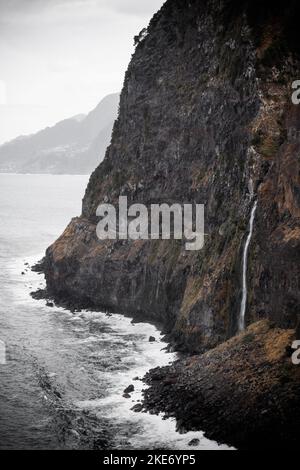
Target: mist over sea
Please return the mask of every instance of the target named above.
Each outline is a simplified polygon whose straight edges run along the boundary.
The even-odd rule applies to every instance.
[[[174,420],[164,420],[160,417],[142,413],[135,413],[130,409],[141,400],[141,389],[146,386],[140,381],[132,381],[136,377],[140,377],[152,367],[167,364],[176,358],[175,354],[168,354],[161,350],[166,346],[155,327],[147,324],[132,324],[130,319],[119,315],[108,316],[103,313],[83,312],[75,314],[57,307],[46,306],[46,302],[33,300],[29,293],[44,286],[44,276],[31,272],[29,267],[41,258],[45,250],[62,232],[72,217],[79,215],[81,211],[81,201],[88,180],[87,176],[20,175],[0,174],[0,340],[6,343],[6,364],[0,366],[0,449],[190,449],[187,444],[193,439],[199,439],[198,449],[217,449],[219,445],[204,438],[202,433],[177,434]],[[123,390],[133,382],[135,390],[130,399],[123,398]],[[149,343],[150,335],[158,340],[154,343]]]

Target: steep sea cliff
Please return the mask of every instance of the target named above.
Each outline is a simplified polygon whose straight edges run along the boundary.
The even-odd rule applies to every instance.
[[[179,345],[186,349],[198,351],[211,347],[232,336],[237,330],[242,291],[242,254],[254,194],[258,202],[252,245],[249,251],[249,291],[246,324],[262,318],[270,318],[283,327],[294,327],[300,303],[299,287],[295,281],[299,278],[300,227],[299,170],[299,108],[291,103],[291,83],[297,76],[299,65],[293,42],[293,2],[287,2],[277,11],[255,2],[181,1],[168,1],[151,21],[147,35],[138,45],[127,72],[121,97],[119,117],[115,124],[112,141],[104,161],[92,175],[84,198],[82,216],[72,221],[60,239],[47,251],[46,274],[49,289],[58,297],[69,297],[82,303],[130,313],[162,323]],[[100,242],[96,237],[96,208],[100,202],[117,202],[118,195],[127,195],[130,202],[153,203],[193,202],[206,204],[206,245],[201,252],[188,253],[179,241]]]
[[[295,328],[300,305],[300,178],[300,108],[291,103],[292,82],[299,77],[299,54],[295,32],[299,8],[295,2],[287,1],[276,7],[270,2],[199,0],[169,0],[155,16],[137,46],[126,75],[120,102],[119,116],[114,126],[112,140],[104,161],[91,176],[83,202],[82,216],[72,221],[63,234],[47,251],[44,266],[49,294],[58,301],[81,307],[98,308],[129,314],[136,318],[159,323],[176,348],[192,353],[205,352],[237,334],[242,300],[242,260],[253,203],[257,201],[254,227],[247,256],[247,304],[245,314],[246,326],[262,319],[270,320],[282,331]],[[187,252],[181,241],[99,241],[96,236],[96,208],[102,202],[117,203],[119,195],[126,195],[130,203],[193,203],[206,204],[206,241],[204,249],[198,252]],[[262,343],[253,341],[253,348]],[[256,329],[251,334],[256,337]]]

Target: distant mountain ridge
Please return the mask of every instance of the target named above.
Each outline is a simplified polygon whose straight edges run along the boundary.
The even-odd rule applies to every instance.
[[[79,114],[71,118],[63,120],[34,134],[27,136],[22,136],[0,146],[0,172],[29,173],[74,174],[90,174],[99,164],[103,160],[106,149],[110,142],[113,125],[118,113],[119,93],[107,95],[88,115]]]

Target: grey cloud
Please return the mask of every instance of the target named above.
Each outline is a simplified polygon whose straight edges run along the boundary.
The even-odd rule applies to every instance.
[[[72,4],[77,5],[81,4],[82,5],[86,4],[98,8],[105,7],[120,13],[134,15],[147,15],[152,13],[159,9],[165,1],[163,0],[83,0],[18,0],[0,0],[0,14],[24,14],[44,10],[50,7],[52,8],[56,5]]]
[[[146,0],[106,0],[105,3],[112,9],[121,13],[138,15],[142,16],[153,13],[160,9],[164,2],[164,0],[150,0],[152,1]]]

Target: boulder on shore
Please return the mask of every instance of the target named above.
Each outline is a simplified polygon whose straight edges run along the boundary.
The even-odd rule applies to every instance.
[[[129,394],[133,392],[135,391],[133,390],[135,390],[133,385],[129,385],[124,391],[123,393],[125,394]]]
[[[146,375],[145,379],[150,388],[144,391],[144,406],[148,411],[155,410],[176,417],[178,429],[190,431],[205,431],[207,437],[216,441],[228,444],[240,449],[285,447],[296,448],[300,423],[300,367],[293,364],[289,349],[295,339],[295,330],[284,330],[276,327],[268,321],[264,320],[251,325],[246,331],[204,354],[177,361],[173,365],[152,370]]]

